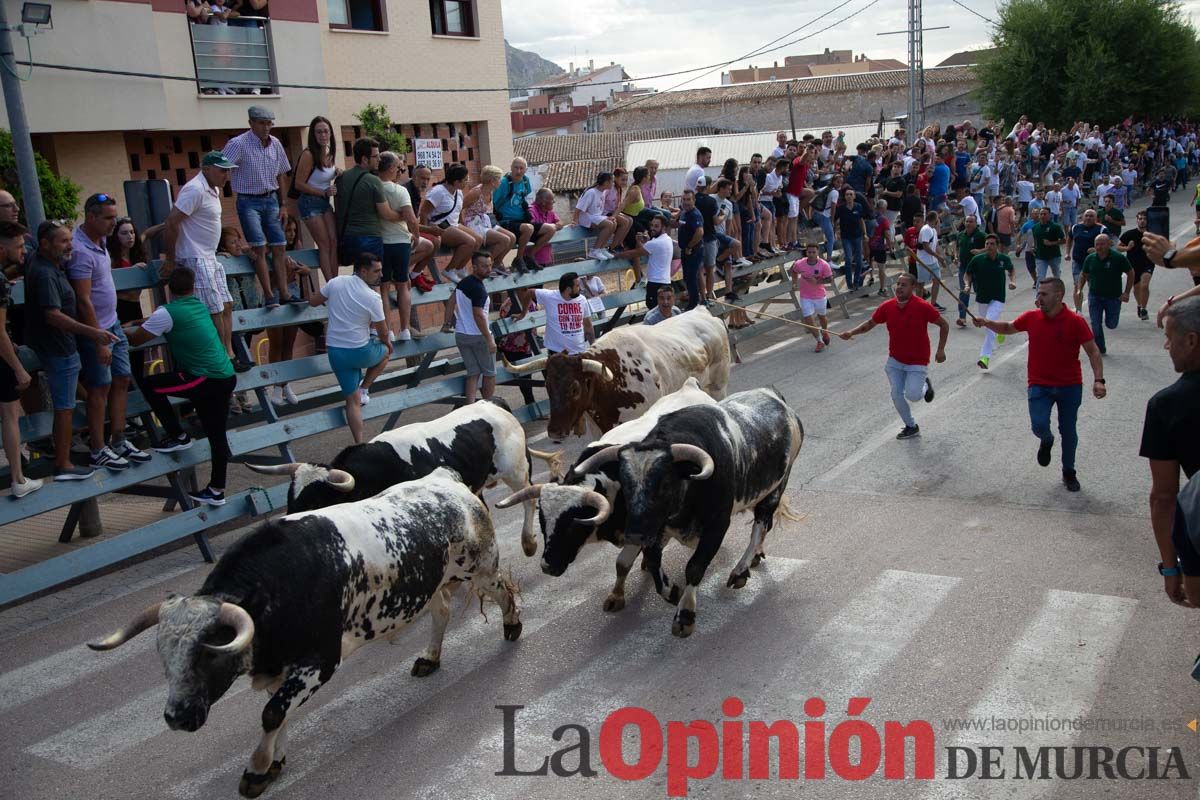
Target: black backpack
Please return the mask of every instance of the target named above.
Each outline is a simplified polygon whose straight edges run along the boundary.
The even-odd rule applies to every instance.
[[[828,196],[832,188],[831,184],[823,187],[817,190],[810,206],[817,211],[822,211],[826,210],[828,202]]]

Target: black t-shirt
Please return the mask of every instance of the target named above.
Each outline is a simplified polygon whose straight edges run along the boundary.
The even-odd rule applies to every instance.
[[[904,228],[913,227],[915,219],[923,213],[923,207],[919,194],[912,195],[907,195],[903,198],[899,216],[900,220],[904,223]]]
[[[1136,270],[1142,271],[1152,268],[1152,262],[1146,254],[1142,245],[1142,236],[1143,232],[1139,229],[1134,228],[1126,231],[1120,235],[1120,243],[1130,247],[1125,254]]]
[[[979,138],[990,144],[995,137],[995,132],[989,128],[985,128],[978,132]]]
[[[883,187],[886,192],[898,192],[899,196],[895,197],[884,195],[887,204],[888,211],[900,211],[903,205],[904,193],[907,182],[904,176],[890,176],[883,181]]]
[[[45,311],[55,309],[61,310],[65,315],[73,319],[77,318],[76,295],[63,270],[36,253],[28,264],[26,278],[25,342],[41,357],[66,357],[78,352],[74,335],[47,323]]]
[[[1156,179],[1151,186],[1153,194],[1152,205],[1160,206],[1169,204],[1169,197],[1172,186],[1171,180],[1163,179]]]
[[[1148,401],[1139,455],[1147,459],[1179,462],[1186,476],[1190,479],[1200,468],[1200,372],[1191,372],[1182,374],[1175,383],[1159,391]]]
[[[760,193],[764,189],[765,181],[768,171],[764,169],[757,171],[754,176],[757,188]]]
[[[414,213],[419,213],[420,206],[422,201],[422,194],[415,184],[413,180],[410,179],[404,186],[409,194]]]
[[[716,240],[715,218],[719,212],[719,203],[715,196],[707,194],[698,194],[695,201],[696,207],[701,213],[704,229],[703,240],[707,242]]]

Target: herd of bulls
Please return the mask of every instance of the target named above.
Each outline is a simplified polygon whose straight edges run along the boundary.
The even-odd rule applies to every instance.
[[[582,356],[554,356],[537,366],[546,370],[553,433],[577,429],[585,415],[604,432],[563,476],[556,455],[530,450],[520,422],[499,402],[483,402],[457,409],[437,420],[399,428],[338,453],[330,465],[294,464],[257,469],[290,476],[288,515],[267,521],[229,549],[194,596],[173,596],[148,608],[135,621],[89,647],[108,651],[155,625],[169,689],[164,716],[171,729],[195,731],[205,723],[210,708],[242,674],[271,696],[262,711],[262,736],[238,787],[242,796],[257,797],[284,767],[288,713],[312,697],[354,650],[375,639],[393,637],[426,610],[433,621],[429,648],[415,660],[411,673],[421,678],[437,670],[454,592],[459,585],[500,605],[505,640],[516,641],[522,630],[513,587],[501,573],[493,520],[480,494],[501,480],[514,492],[495,506],[523,504],[522,551],[535,556],[534,514],[539,516],[543,539],[541,567],[549,576],[562,576],[585,544],[606,540],[619,548],[615,585],[603,604],[605,612],[623,609],[626,577],[639,553],[659,594],[676,608],[671,632],[685,638],[696,626],[697,588],[724,539],[734,513],[751,510],[754,519],[749,543],[727,582],[740,589],[764,555],[764,541],[778,515],[788,514],[784,493],[803,440],[801,421],[774,389],[755,389],[724,397],[730,366],[728,336],[722,321],[701,307],[655,326],[623,326],[602,337]],[[662,568],[662,548],[675,538],[692,550],[681,589]],[[549,461],[553,483],[530,485],[532,456]]]

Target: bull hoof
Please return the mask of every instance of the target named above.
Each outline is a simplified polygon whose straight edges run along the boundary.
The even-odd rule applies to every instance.
[[[754,556],[750,567],[755,567],[759,566],[761,562],[765,561],[767,557],[765,553],[759,553]]]
[[[506,623],[503,626],[504,639],[507,641],[514,641],[518,640],[521,634],[523,626],[521,622],[516,623],[511,625]]]
[[[267,773],[272,780],[277,779],[286,763],[286,756],[285,756],[279,760],[273,761]]]
[[[528,557],[532,557],[536,554],[537,548],[536,540],[532,537],[526,538],[522,536],[521,544],[524,555]]]
[[[624,609],[626,601],[624,595],[610,594],[605,600],[603,604],[603,611],[610,613],[618,612]]]
[[[682,638],[687,638],[694,632],[695,626],[695,617],[694,613],[681,610],[676,616],[673,621],[672,628],[672,634],[677,637]]]
[[[672,586],[668,596],[665,599],[672,605],[677,605],[681,599],[682,595],[682,590],[677,586]]]
[[[727,582],[727,587],[738,589],[744,588],[750,576],[749,570],[746,570],[740,573],[731,574]]]
[[[258,798],[275,779],[279,773],[275,768],[275,763],[279,764],[282,770],[282,762],[274,762],[267,774],[259,774],[245,771],[239,784],[239,794],[246,798]]]
[[[427,677],[439,669],[440,665],[440,661],[433,661],[420,656],[414,663],[410,674],[415,677]]]

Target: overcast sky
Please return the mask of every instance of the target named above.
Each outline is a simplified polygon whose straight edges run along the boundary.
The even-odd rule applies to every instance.
[[[569,61],[584,66],[592,58],[598,65],[616,61],[634,78],[727,61],[766,45],[770,41],[819,17],[819,21],[775,43],[783,49],[735,62],[732,67],[763,66],[790,55],[821,52],[825,49],[850,49],[877,58],[893,58],[908,63],[906,36],[876,36],[881,32],[903,30],[907,25],[907,4],[901,0],[881,0],[859,15],[824,32],[812,34],[868,4],[872,0],[851,0],[837,11],[821,16],[842,5],[836,0],[752,0],[748,3],[726,0],[691,0],[681,3],[646,0],[503,0],[505,36],[513,46],[535,52],[567,69]],[[927,30],[924,35],[925,65],[930,68],[955,52],[989,46],[991,28],[985,20],[948,0],[925,0],[923,27],[950,26],[945,30]],[[697,78],[682,88],[719,85],[721,69],[707,76],[701,72],[640,82],[663,91],[690,78]],[[995,18],[997,4],[992,0],[961,0],[984,17]],[[1185,5],[1196,25],[1200,0],[1190,0]]]

